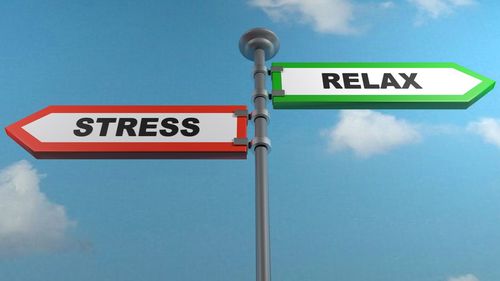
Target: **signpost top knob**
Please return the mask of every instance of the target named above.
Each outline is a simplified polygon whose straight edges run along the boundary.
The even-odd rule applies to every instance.
[[[240,39],[239,44],[239,48],[242,55],[248,59],[252,61],[254,60],[254,54],[256,49],[262,49],[265,53],[265,59],[268,60],[275,56],[279,49],[280,45],[278,37],[270,30],[263,28],[255,28],[246,32]]]

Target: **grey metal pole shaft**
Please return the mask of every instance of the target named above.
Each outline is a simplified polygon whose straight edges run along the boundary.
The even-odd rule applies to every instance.
[[[255,153],[255,175],[256,179],[255,183],[256,233],[256,281],[271,281],[270,256],[269,221],[268,194],[268,153],[271,147],[271,143],[268,137],[267,130],[269,119],[269,114],[267,108],[267,103],[269,95],[266,89],[266,83],[267,69],[264,61],[273,57],[279,49],[279,42],[277,37],[272,31],[260,28],[256,28],[251,30],[244,34],[240,40],[240,52],[247,58],[254,61],[254,69],[253,74],[255,82],[253,96],[254,110],[251,114],[255,127],[255,135],[251,144]]]
[[[269,230],[268,195],[268,146],[264,145],[259,145],[254,148],[255,154],[255,170],[256,180],[255,184],[256,206],[256,268],[256,281],[270,281],[270,253]],[[266,117],[261,115],[267,113],[267,92],[265,88],[266,73],[259,72],[260,68],[265,70],[265,52],[261,49],[257,49],[254,54],[255,70],[254,76],[255,82],[254,102],[255,108],[254,114],[255,134],[255,140],[266,140],[267,136],[267,131],[268,121]]]

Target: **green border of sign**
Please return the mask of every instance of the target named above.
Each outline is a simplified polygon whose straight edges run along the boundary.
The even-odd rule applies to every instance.
[[[284,96],[272,96],[273,108],[278,109],[463,109],[467,108],[483,96],[494,88],[495,81],[474,72],[457,64],[444,62],[436,63],[406,63],[402,62],[390,63],[308,63],[274,62],[271,74],[273,91],[280,91],[285,90]],[[465,94],[453,96],[447,95],[393,95],[389,96],[385,95],[333,95],[329,96],[321,95],[286,95],[286,89],[282,89],[281,75],[281,71],[275,70],[274,67],[291,68],[453,68],[478,79],[483,81]]]

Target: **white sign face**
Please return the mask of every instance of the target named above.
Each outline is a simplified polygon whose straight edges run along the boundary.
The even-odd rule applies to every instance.
[[[50,106],[16,122],[6,128],[7,134],[35,157],[41,159],[246,159],[248,148],[247,132],[248,118],[248,111],[245,105],[177,106],[166,105],[154,106],[145,105],[129,106],[125,105],[85,106],[65,105],[67,106]]]
[[[483,81],[452,68],[338,68],[285,68],[281,74],[281,82],[286,95],[404,95],[463,95]]]
[[[271,73],[273,85],[272,100],[274,109],[460,109],[467,108],[494,87],[494,81],[454,63],[303,63],[272,63]]]
[[[237,134],[237,117],[230,113],[52,113],[22,127],[27,132],[41,142],[47,143],[54,142],[75,142],[79,143],[92,142],[188,142],[232,142]]]

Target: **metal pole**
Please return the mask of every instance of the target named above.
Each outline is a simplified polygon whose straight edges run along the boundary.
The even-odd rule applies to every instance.
[[[253,73],[255,84],[253,96],[254,111],[250,114],[255,126],[255,133],[251,145],[255,153],[255,179],[256,237],[256,281],[270,281],[270,250],[269,227],[268,188],[268,153],[271,147],[271,143],[268,137],[267,130],[269,119],[269,114],[267,108],[267,101],[269,97],[265,84],[267,73],[267,69],[265,65],[265,61],[273,57],[279,49],[279,41],[275,34],[269,30],[257,28],[249,31],[242,36],[240,40],[240,52],[247,58],[254,61],[254,69]]]
[[[255,184],[256,206],[256,257],[257,281],[270,281],[270,254],[269,231],[268,198],[268,158],[268,147],[265,143],[259,145],[258,141],[266,142],[268,121],[265,116],[259,116],[259,114],[265,114],[267,110],[267,93],[265,87],[266,73],[256,72],[262,68],[265,69],[265,55],[262,49],[255,50],[255,71],[254,75],[255,81],[255,88],[254,101],[255,109],[253,119],[255,126],[255,138],[253,143],[255,154],[255,172],[256,180]],[[270,141],[266,143],[270,146]]]

